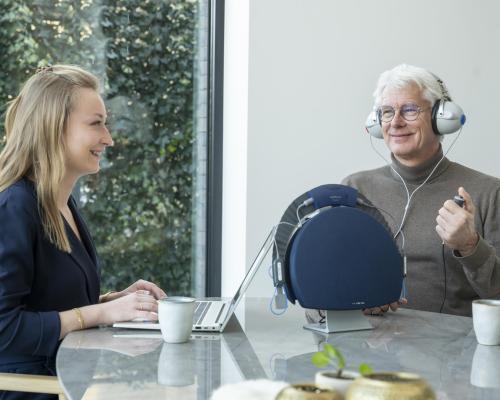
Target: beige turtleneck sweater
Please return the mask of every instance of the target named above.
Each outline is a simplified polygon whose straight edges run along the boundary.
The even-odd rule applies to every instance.
[[[444,158],[426,184],[413,195],[403,229],[405,241],[404,252],[407,258],[407,270],[406,289],[409,308],[435,312],[439,311],[445,295],[444,268],[446,268],[446,297],[442,312],[451,314],[471,316],[471,301],[478,298],[500,298],[500,260],[497,254],[500,248],[500,180],[448,160]],[[466,257],[460,257],[449,248],[444,248],[445,264],[442,257],[442,242],[435,230],[438,211],[447,199],[452,199],[461,185],[470,194],[476,208],[475,223],[480,239],[474,253]],[[406,191],[401,180],[389,166],[356,173],[344,179],[343,184],[354,187],[379,209],[386,218],[392,231],[396,232],[401,222],[407,199]],[[439,152],[424,164],[417,167],[405,167],[392,156],[392,167],[404,178],[410,194],[424,181],[443,155],[441,147]],[[400,250],[402,246],[402,236],[398,235],[397,240]]]

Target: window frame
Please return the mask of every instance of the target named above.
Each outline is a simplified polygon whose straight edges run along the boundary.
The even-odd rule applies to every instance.
[[[207,219],[206,242],[206,271],[205,294],[209,297],[219,297],[221,293],[221,265],[222,243],[222,210],[223,144],[223,87],[224,65],[224,22],[225,0],[210,0],[209,9],[209,22],[208,71],[209,79],[208,102],[209,106],[207,122],[208,126],[207,155]]]

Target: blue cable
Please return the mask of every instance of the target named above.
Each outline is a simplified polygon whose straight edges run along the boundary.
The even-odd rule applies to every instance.
[[[406,298],[404,299],[408,298],[406,296],[406,275],[404,278],[403,276],[402,289],[400,298]]]
[[[273,296],[272,296],[269,304],[269,308],[272,314],[279,316],[283,315],[287,310],[288,308],[288,300],[285,296],[285,303],[286,305],[284,309],[280,312],[276,312],[273,308],[273,300],[277,293],[277,288],[275,288]]]

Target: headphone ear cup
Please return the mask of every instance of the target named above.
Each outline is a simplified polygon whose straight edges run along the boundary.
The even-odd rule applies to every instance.
[[[378,112],[374,110],[368,116],[365,123],[365,129],[367,133],[376,138],[381,139],[383,138],[383,136],[381,124],[379,117],[379,113]]]
[[[431,120],[432,128],[434,132],[436,135],[440,135],[440,133],[437,127],[436,118],[437,112],[439,108],[442,101],[443,100],[437,100],[434,104],[431,111]]]
[[[460,129],[464,125],[466,118],[461,107],[454,102],[442,100],[437,100],[433,107],[431,114],[432,127],[435,133],[436,134],[441,135],[454,133]]]

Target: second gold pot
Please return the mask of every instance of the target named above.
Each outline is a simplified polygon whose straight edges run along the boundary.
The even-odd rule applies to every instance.
[[[356,379],[350,386],[346,394],[346,400],[436,400],[435,394],[427,383],[417,375],[408,373],[398,372],[388,372],[386,373],[374,373],[366,375]]]

